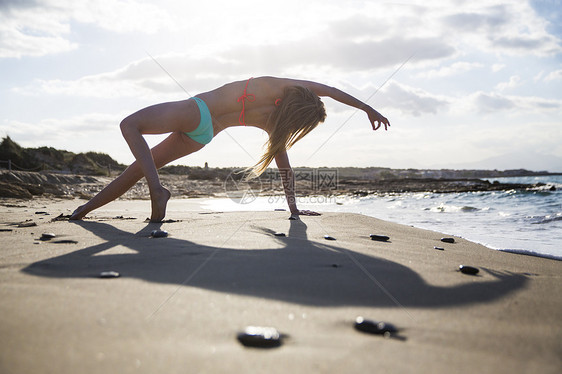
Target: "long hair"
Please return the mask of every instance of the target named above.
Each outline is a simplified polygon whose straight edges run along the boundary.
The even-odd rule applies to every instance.
[[[322,101],[315,93],[308,89],[300,86],[290,86],[285,89],[283,95],[280,105],[276,107],[269,117],[267,122],[267,126],[270,130],[266,151],[259,161],[250,169],[251,171],[249,178],[257,177],[263,173],[278,153],[287,150],[311,131],[320,123],[325,121],[326,116],[326,112]]]

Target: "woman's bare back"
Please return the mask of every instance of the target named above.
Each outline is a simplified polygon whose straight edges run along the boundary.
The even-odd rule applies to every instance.
[[[244,121],[246,125],[258,127],[267,131],[266,126],[267,119],[275,107],[275,101],[281,98],[286,87],[293,85],[306,85],[306,81],[301,81],[289,79],[270,77],[259,77],[248,80],[233,82],[213,90],[198,95],[196,96],[205,101],[208,106],[213,118],[213,124],[216,134],[227,127],[244,125],[240,121],[240,117],[243,107],[242,101],[239,100],[244,93],[245,88],[248,96],[245,100],[244,107]]]

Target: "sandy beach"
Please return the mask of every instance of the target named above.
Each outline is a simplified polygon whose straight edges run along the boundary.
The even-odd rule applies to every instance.
[[[93,212],[83,222],[69,222],[63,218],[84,201],[40,198],[31,200],[4,199],[0,201],[0,336],[0,373],[223,373],[304,372],[357,373],[379,372],[400,373],[422,372],[433,373],[558,373],[562,367],[562,261],[495,251],[457,237],[454,244],[439,241],[444,235],[355,214],[329,213],[290,221],[288,211],[236,212],[209,211],[202,208],[203,199],[170,201],[166,223],[146,223],[150,201],[119,200]],[[247,348],[238,343],[237,334],[249,325],[274,327],[283,335],[283,345],[273,349]],[[360,332],[353,328],[357,316],[393,324],[400,331],[389,338]],[[463,274],[457,270],[460,264],[479,268],[477,276]],[[150,238],[152,230],[167,230],[168,238]],[[389,242],[371,241],[369,234],[389,236]],[[101,279],[100,272],[119,272],[119,278]],[[51,240],[40,240],[44,233],[56,234]],[[336,240],[325,240],[327,234]]]

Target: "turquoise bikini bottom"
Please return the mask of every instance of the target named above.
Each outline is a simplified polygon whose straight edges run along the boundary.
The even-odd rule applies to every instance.
[[[198,106],[200,113],[200,122],[198,126],[194,131],[188,132],[183,132],[188,136],[195,141],[199,143],[204,145],[209,143],[213,139],[214,133],[211,114],[205,102],[201,99],[197,97],[193,97]]]

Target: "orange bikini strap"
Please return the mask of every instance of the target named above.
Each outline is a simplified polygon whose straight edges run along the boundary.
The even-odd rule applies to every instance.
[[[245,102],[246,98],[249,102],[254,102],[255,100],[255,95],[251,94],[247,94],[247,88],[249,83],[252,78],[249,78],[247,82],[244,90],[243,95],[238,98],[237,102],[242,102],[242,110],[239,117],[239,122],[240,124],[245,126],[246,125],[245,120]]]

